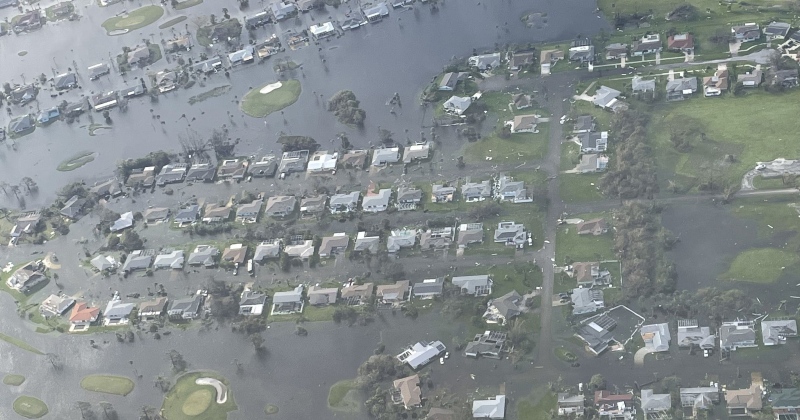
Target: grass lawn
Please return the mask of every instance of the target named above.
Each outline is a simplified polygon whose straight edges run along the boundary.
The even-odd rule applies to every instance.
[[[0,333],[0,339],[10,344],[20,348],[27,351],[40,355],[46,354],[27,343],[20,339],[13,337]]]
[[[238,36],[241,34],[242,24],[235,18],[225,20],[212,25],[204,26],[198,29],[196,38],[198,43],[206,48],[213,44],[211,37],[212,32],[216,28],[225,28],[227,36]]]
[[[13,410],[18,414],[26,418],[33,419],[41,418],[48,413],[48,407],[44,402],[36,398],[29,396],[19,396],[13,403]]]
[[[546,394],[538,398],[538,401],[533,397],[526,399],[520,400],[517,405],[517,416],[519,419],[534,420],[547,420],[552,418],[550,414],[551,412],[556,410],[557,398],[555,394],[551,392],[547,392]]]
[[[176,10],[181,10],[189,8],[200,4],[203,3],[203,0],[187,0],[183,1],[179,1],[177,5],[173,8]]]
[[[546,155],[548,146],[549,123],[538,124],[539,133],[521,133],[513,134],[507,139],[502,139],[494,132],[489,136],[467,144],[464,155],[469,162],[484,161],[489,157],[498,164],[523,163],[542,158]]]
[[[790,269],[800,261],[796,253],[776,248],[762,248],[760,249],[751,249],[743,252],[736,256],[727,272],[720,277],[721,279],[756,283],[771,283],[778,279],[786,269]]]
[[[576,232],[576,225],[562,225],[557,229],[556,244],[556,263],[560,265],[568,258],[576,262],[583,262],[614,259],[613,246],[613,234],[609,232],[605,234],[597,236],[589,235],[578,235]],[[587,220],[597,217],[602,217],[602,214],[574,216]]]
[[[328,407],[338,411],[355,412],[359,411],[359,404],[351,398],[348,398],[348,394],[351,394],[350,391],[356,391],[357,388],[354,380],[342,380],[332,385],[329,390],[328,401]]]
[[[312,305],[305,305],[302,314],[280,315],[270,315],[268,319],[272,322],[285,322],[290,321],[294,322],[303,321],[311,322],[328,321],[333,320],[333,314],[338,306],[334,305],[330,305],[317,307]]]
[[[571,363],[577,360],[577,356],[568,350],[564,347],[558,347],[553,350],[555,354],[558,359],[568,363]]]
[[[90,375],[85,377],[81,380],[80,385],[83,389],[90,391],[125,396],[134,390],[134,382],[130,379],[126,377],[109,375]]]
[[[769,161],[779,157],[794,158],[800,155],[800,146],[793,140],[792,133],[800,131],[800,122],[791,108],[800,100],[800,89],[781,94],[771,94],[763,91],[749,90],[745,97],[736,97],[731,95],[710,99],[700,97],[671,104],[663,103],[656,108],[649,126],[649,134],[658,157],[659,169],[665,182],[673,176],[687,178],[687,182],[695,184],[714,176],[725,180],[734,185],[738,185],[744,173],[751,169],[757,161]],[[695,140],[693,149],[687,153],[676,152],[669,139],[671,124],[688,122],[696,126],[705,134],[705,140]],[[727,153],[736,157],[732,164],[724,161]]]
[[[163,16],[164,10],[162,7],[154,5],[148,5],[132,11],[122,16],[117,16],[107,19],[102,25],[105,30],[109,33],[116,31],[126,30],[129,31],[141,28],[151,24],[155,22]]]
[[[165,29],[175,25],[186,20],[188,16],[179,16],[177,17],[169,20],[163,23],[158,26],[159,29]]]
[[[161,411],[166,420],[226,420],[228,412],[237,410],[237,408],[229,382],[219,375],[212,372],[205,371],[185,374],[178,378],[173,386],[165,397]],[[208,385],[197,385],[195,379],[208,377],[220,380],[227,386],[228,400],[223,404],[217,404],[215,398],[215,391]],[[208,394],[203,391],[210,391],[211,399],[206,408],[200,412],[198,405],[202,407],[207,399]]]
[[[794,197],[776,197],[767,202],[762,199],[755,199],[737,200],[736,205],[731,210],[735,216],[756,221],[758,228],[758,236],[763,240],[777,234],[782,235],[781,241],[787,243],[786,249],[795,250],[800,250],[800,235],[796,235],[800,228],[800,220]]]
[[[18,386],[24,383],[25,379],[26,379],[23,375],[13,374],[8,374],[4,376],[3,381],[4,384],[12,386]]]
[[[45,10],[45,14],[47,21],[51,22],[56,21],[60,19],[66,19],[70,14],[74,13],[75,8],[73,3],[70,1],[58,3],[48,7]],[[66,4],[66,8],[70,11],[67,12],[63,12],[60,16],[56,16],[56,11],[62,4]]]
[[[461,276],[490,274],[494,282],[492,289],[492,296],[495,297],[501,296],[513,290],[515,290],[521,294],[526,293],[537,287],[542,285],[542,276],[541,269],[531,262],[516,262],[511,264],[494,265],[489,267],[478,266],[457,275]]]
[[[793,185],[784,183],[783,178],[781,177],[766,178],[758,176],[753,179],[753,186],[758,189],[778,189],[791,188],[795,186]]]
[[[94,152],[84,151],[68,159],[63,161],[58,165],[57,170],[62,172],[71,171],[77,169],[86,164],[93,161],[95,158]]]
[[[559,181],[560,186],[559,193],[563,201],[567,203],[576,203],[601,200],[604,198],[597,187],[602,174],[598,173],[588,173],[586,174],[559,174]]]
[[[283,81],[280,87],[264,95],[259,91],[267,85],[257,87],[246,94],[241,101],[241,108],[244,113],[252,117],[261,118],[278,111],[291,105],[297,100],[301,92],[301,86],[299,80],[291,79],[293,80]]]
[[[188,101],[189,105],[193,105],[195,104],[214,97],[220,96],[226,93],[231,89],[231,85],[226,85],[213,88],[210,90],[190,97]]]

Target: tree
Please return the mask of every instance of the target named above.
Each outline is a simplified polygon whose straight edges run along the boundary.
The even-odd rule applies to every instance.
[[[51,365],[54,370],[61,370],[63,367],[63,362],[61,358],[57,354],[51,353],[47,353],[46,356],[47,360]]]
[[[264,352],[266,349],[264,346],[265,339],[261,333],[250,334],[250,339],[252,344],[253,344],[255,351],[260,354]]]
[[[95,413],[92,409],[91,403],[82,401],[77,401],[76,404],[81,413],[81,419],[87,420],[91,420],[96,419]]]
[[[315,151],[319,148],[319,144],[312,137],[302,136],[280,135],[278,141],[282,146],[283,153],[284,152],[307,150],[311,152]]]
[[[168,352],[168,356],[172,364],[173,370],[177,373],[183,372],[188,368],[188,364],[183,357],[179,352],[173,349]]]
[[[363,126],[366,115],[365,111],[359,107],[359,102],[353,92],[348,90],[344,90],[338,92],[331,97],[328,102],[328,108],[337,118],[340,123],[350,125]]]
[[[39,191],[38,190],[38,186],[36,182],[31,178],[26,176],[21,179],[21,183],[20,184],[25,190],[28,194]]]
[[[296,325],[296,329],[295,333],[300,336],[307,336],[308,334],[308,333],[307,329],[303,327],[298,325],[297,327]]]
[[[103,410],[105,420],[118,420],[118,414],[114,407],[113,407],[112,403],[103,401],[99,403],[100,406]]]
[[[215,14],[211,14],[209,18],[210,20],[211,25],[216,25],[216,16]]]
[[[121,238],[120,245],[124,251],[129,252],[142,249],[144,248],[144,242],[136,232],[131,230],[128,230],[123,233]]]
[[[103,115],[105,123],[108,125],[114,124],[113,123],[113,122],[110,116],[110,115],[109,111],[105,110],[107,111],[103,111],[102,115]]]
[[[224,19],[230,19],[230,15],[229,15],[227,7],[222,9],[223,13]]]
[[[593,389],[598,390],[602,390],[606,388],[606,382],[604,378],[601,374],[594,374],[589,382],[589,386]]]

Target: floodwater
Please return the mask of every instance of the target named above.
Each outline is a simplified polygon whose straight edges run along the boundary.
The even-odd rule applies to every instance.
[[[95,181],[109,176],[120,159],[142,156],[157,149],[180,151],[180,136],[192,131],[204,137],[214,128],[229,127],[231,139],[240,139],[237,154],[256,154],[278,149],[275,140],[278,132],[313,136],[324,147],[338,132],[346,132],[354,146],[365,147],[377,140],[378,126],[391,130],[399,140],[416,138],[430,112],[419,106],[418,97],[425,84],[454,58],[494,49],[495,45],[562,39],[594,33],[609,25],[595,14],[595,2],[577,1],[451,1],[443,2],[438,13],[431,13],[427,5],[417,4],[413,11],[394,9],[386,20],[320,43],[274,56],[261,65],[251,65],[234,69],[229,80],[221,73],[190,89],[174,91],[160,97],[156,104],[147,97],[132,100],[126,113],[112,110],[113,128],[90,137],[87,127],[91,120],[87,114],[71,125],[61,121],[16,140],[16,151],[0,145],[0,178],[12,184],[28,175],[41,187],[39,196],[26,199],[29,208],[46,203],[63,184],[77,180]],[[0,54],[7,59],[0,68],[0,81],[29,82],[37,75],[63,71],[69,66],[84,72],[87,66],[103,61],[108,62],[125,46],[133,46],[146,38],[155,42],[187,29],[195,31],[192,15],[216,13],[219,17],[222,4],[211,1],[179,12],[168,8],[162,22],[182,14],[190,14],[190,19],[169,29],[158,30],[157,23],[121,36],[107,36],[99,24],[112,15],[139,7],[141,3],[125,2],[102,8],[83,0],[75,3],[83,17],[79,22],[58,22],[30,34],[5,36],[0,41]],[[301,79],[303,91],[296,104],[263,120],[246,117],[238,110],[237,102],[250,88],[278,79],[271,66],[280,59],[292,59],[303,67],[285,76]],[[148,69],[132,71],[123,78],[116,71],[94,83],[81,76],[81,88],[52,99],[47,91],[40,92],[38,101],[23,109],[12,107],[13,116],[57,105],[62,99],[73,100],[83,94],[118,89],[128,83],[135,83],[146,74],[174,65],[161,60]],[[364,129],[354,130],[337,123],[334,116],[324,110],[325,100],[342,88],[354,91],[368,115]],[[343,16],[349,6],[310,13],[257,31],[258,39],[290,29],[301,29],[313,23]],[[60,173],[55,169],[62,160],[84,150],[98,152],[96,160],[72,172]],[[189,106],[187,98],[226,83],[233,86],[228,94]],[[540,28],[528,28],[519,18],[530,12],[546,13],[548,24]],[[404,105],[393,116],[385,102],[397,91]],[[245,16],[232,3],[227,5],[235,18]],[[13,9],[0,10],[0,18],[18,13]],[[196,58],[204,48],[197,45],[190,54]],[[0,122],[6,126],[10,117],[2,114]],[[103,123],[101,116],[94,114],[94,122]],[[29,51],[24,57],[17,57],[17,51]],[[249,14],[255,13],[255,1]],[[209,55],[217,50],[205,49]]]

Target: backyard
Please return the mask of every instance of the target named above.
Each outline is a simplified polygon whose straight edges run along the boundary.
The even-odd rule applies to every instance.
[[[556,244],[556,264],[564,264],[567,259],[579,262],[584,261],[598,261],[614,259],[613,242],[613,234],[610,232],[597,236],[591,235],[577,235],[577,225],[562,225],[557,229]],[[602,214],[588,214],[572,216],[585,220],[589,220],[593,218],[604,217],[608,220],[608,215]]]

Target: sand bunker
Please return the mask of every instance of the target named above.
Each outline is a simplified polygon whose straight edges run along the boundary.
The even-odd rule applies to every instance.
[[[281,87],[282,83],[280,81],[275,83],[269,84],[263,87],[259,92],[262,94],[267,94]]]
[[[219,404],[224,404],[227,400],[227,388],[225,384],[218,380],[213,378],[204,377],[202,378],[198,378],[194,381],[198,385],[209,385],[215,388],[216,392],[216,402]]]

